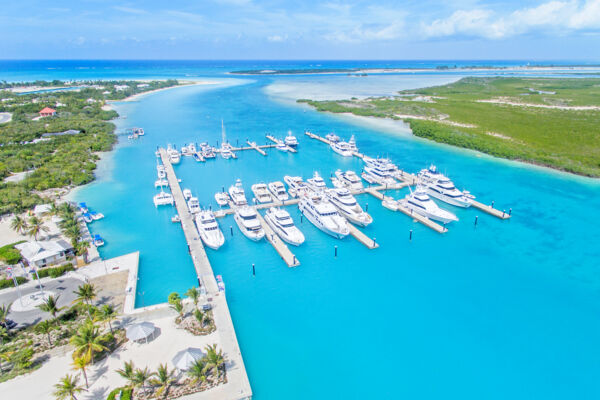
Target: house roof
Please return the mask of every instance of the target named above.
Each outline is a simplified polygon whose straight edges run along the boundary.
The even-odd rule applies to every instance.
[[[48,107],[46,107],[39,112],[40,114],[45,113],[54,113],[57,111],[53,109]]]
[[[31,241],[19,244],[15,246],[21,253],[24,258],[29,262],[33,262],[54,256],[62,252],[63,252],[73,248],[67,241],[60,239],[62,240],[50,241]]]

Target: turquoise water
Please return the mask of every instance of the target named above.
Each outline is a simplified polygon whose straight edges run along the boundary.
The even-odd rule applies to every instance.
[[[280,179],[286,174],[309,176],[316,170],[326,177],[337,168],[361,170],[360,161],[340,158],[321,143],[301,135],[305,129],[324,134],[332,130],[344,137],[355,133],[358,145],[365,154],[390,156],[405,170],[417,171],[433,161],[461,187],[470,189],[484,204],[494,200],[497,208],[512,208],[513,218],[504,222],[473,209],[449,208],[461,218],[442,236],[398,213],[391,213],[366,194],[357,198],[374,217],[374,223],[363,231],[382,245],[377,250],[368,250],[351,237],[336,241],[301,219],[296,207],[287,207],[308,240],[294,251],[302,266],[288,269],[268,243],[253,243],[242,236],[230,216],[220,221],[227,243],[218,251],[207,250],[215,273],[223,275],[233,320],[256,399],[358,398],[569,399],[597,398],[599,394],[600,352],[597,344],[600,331],[598,296],[600,285],[599,267],[600,185],[595,181],[500,160],[353,123],[346,119],[314,112],[272,95],[272,84],[292,85],[310,78],[269,78],[236,81],[218,86],[184,87],[158,93],[139,102],[119,104],[120,128],[142,125],[148,135],[137,141],[123,141],[101,167],[98,181],[80,190],[76,197],[107,216],[91,226],[107,240],[101,255],[109,257],[140,249],[141,255],[138,306],[163,302],[171,291],[184,291],[197,281],[180,226],[170,222],[173,208],[153,208],[156,145],[220,140],[221,118],[225,121],[230,141],[263,140],[266,131],[281,137],[291,128],[301,140],[299,154],[240,152],[238,160],[216,160],[200,164],[187,157],[175,168],[183,187],[190,187],[204,205],[214,204],[213,193],[241,178],[248,193],[252,183]],[[417,87],[431,76],[415,74],[413,84]],[[341,80],[339,91],[349,90]],[[252,276],[252,264],[256,264],[256,276]]]

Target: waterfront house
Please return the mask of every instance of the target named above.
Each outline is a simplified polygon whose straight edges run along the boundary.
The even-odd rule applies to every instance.
[[[31,241],[15,245],[14,247],[20,251],[23,258],[27,265],[39,267],[42,267],[59,264],[65,262],[67,258],[75,255],[74,247],[66,241],[61,239],[60,240],[48,241]]]
[[[46,117],[55,116],[56,114],[56,110],[53,109],[48,107],[46,107],[39,112],[40,117]]]

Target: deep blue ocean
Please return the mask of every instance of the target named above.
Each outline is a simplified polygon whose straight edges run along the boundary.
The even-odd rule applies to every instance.
[[[416,399],[597,399],[600,395],[600,261],[600,181],[508,161],[415,138],[404,124],[379,125],[349,117],[321,114],[294,102],[297,97],[337,98],[392,94],[397,90],[450,82],[472,73],[463,70],[412,72],[351,77],[344,74],[287,76],[232,76],[226,72],[241,69],[386,67],[424,68],[440,65],[493,65],[509,67],[500,74],[524,75],[510,67],[528,62],[447,61],[436,62],[366,61],[247,62],[153,61],[0,61],[0,80],[71,79],[172,78],[210,80],[218,83],[170,89],[116,106],[123,118],[116,121],[120,132],[131,126],[143,126],[147,136],[132,142],[121,136],[116,149],[99,164],[97,181],[79,190],[75,197],[107,217],[90,225],[107,240],[100,253],[107,258],[138,250],[141,254],[137,306],[163,303],[171,291],[183,292],[197,282],[181,228],[170,221],[174,208],[154,208],[156,146],[220,140],[222,119],[232,144],[252,139],[263,144],[266,132],[282,137],[291,129],[301,141],[297,155],[269,150],[266,158],[254,151],[240,152],[237,160],[216,159],[202,164],[186,157],[175,169],[183,187],[191,189],[204,206],[216,206],[212,195],[241,177],[247,193],[254,182],[280,180],[287,174],[309,177],[317,170],[327,179],[337,168],[361,170],[361,161],[339,157],[321,143],[302,135],[306,129],[323,135],[332,131],[345,138],[354,133],[361,153],[391,157],[404,170],[416,172],[433,162],[461,188],[469,189],[483,203],[494,201],[497,208],[512,209],[512,218],[504,222],[475,209],[459,209],[440,203],[460,218],[444,236],[382,207],[374,198],[364,194],[357,198],[375,219],[364,231],[381,245],[370,251],[352,238],[332,239],[301,218],[296,206],[286,207],[308,240],[294,251],[302,265],[288,269],[267,242],[253,243],[241,235],[231,216],[219,221],[227,242],[219,251],[207,250],[214,272],[223,276],[233,320],[256,399],[412,398]],[[499,72],[481,71],[479,75],[494,75]],[[399,198],[407,192],[389,193]]]

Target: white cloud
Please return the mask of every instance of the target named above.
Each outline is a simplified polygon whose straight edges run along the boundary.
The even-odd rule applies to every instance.
[[[133,14],[142,15],[140,14],[145,14],[148,12],[144,10],[136,8],[121,6],[114,6],[113,9],[126,13]]]
[[[286,35],[271,35],[273,36],[268,36],[267,39],[270,42],[282,42],[287,40],[288,36]]]

